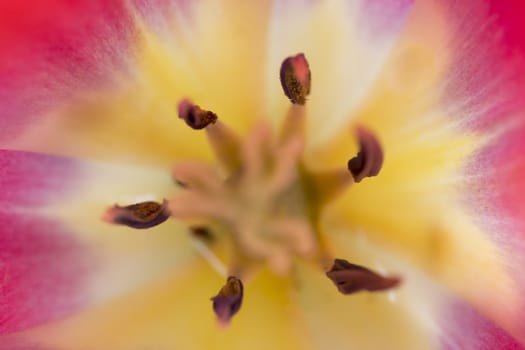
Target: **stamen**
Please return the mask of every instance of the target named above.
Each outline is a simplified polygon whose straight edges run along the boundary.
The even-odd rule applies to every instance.
[[[315,196],[317,203],[321,206],[324,204],[328,203],[341,194],[352,184],[352,176],[347,169],[342,167],[338,169],[327,170],[320,172],[313,172],[310,174],[310,185],[313,187],[312,190]]]
[[[298,55],[288,57],[282,62],[280,72],[280,81],[285,94],[290,99],[291,103],[303,105],[306,103],[306,97],[310,94],[311,80],[311,74],[308,62],[303,53],[296,54]]]
[[[178,109],[178,113],[179,117],[185,121],[187,125],[196,130],[205,128],[207,126],[216,122],[217,120],[217,115],[213,112],[201,109],[198,105],[193,104],[190,100],[184,99],[179,102]]]
[[[204,192],[217,194],[218,188],[222,186],[222,181],[217,171],[214,167],[194,161],[185,161],[187,162],[182,162],[175,165],[172,170],[172,176],[176,182],[183,184],[183,189],[192,191],[197,190],[204,191]]]
[[[226,284],[221,289],[217,295],[211,298],[213,302],[213,309],[218,319],[219,323],[223,326],[227,326],[232,318],[241,308],[243,296],[243,283],[239,278],[232,276],[227,278]]]
[[[323,263],[332,261],[321,228],[321,208],[355,181],[359,182],[364,178],[378,175],[383,163],[383,153],[380,143],[373,133],[363,128],[356,128],[360,151],[349,161],[347,166],[323,171],[311,170],[303,157],[306,129],[306,100],[311,88],[311,73],[308,62],[303,52],[283,60],[280,70],[280,80],[284,93],[292,102],[279,135],[275,135],[271,124],[260,122],[245,139],[240,139],[235,132],[220,121],[215,113],[201,108],[188,99],[181,100],[178,105],[178,117],[194,130],[204,129],[210,145],[217,158],[226,169],[225,173],[206,163],[186,161],[173,167],[173,181],[181,187],[174,199],[160,203],[150,201],[124,206],[115,205],[107,210],[104,219],[112,223],[142,229],[159,225],[170,217],[184,221],[189,225],[193,247],[226,282],[217,295],[211,298],[215,315],[222,326],[227,326],[239,311],[243,301],[244,286],[240,278],[246,279],[262,264],[267,264],[274,274],[287,275],[293,271],[295,258],[317,260]],[[326,274],[342,294],[350,294],[362,291],[384,291],[397,287],[402,281],[398,276],[386,277],[366,268],[341,259],[335,259],[332,267]],[[225,236],[232,249],[225,250],[230,260],[227,265],[213,252],[217,248],[223,248],[220,238]],[[219,230],[212,233],[203,223]]]
[[[178,109],[179,118],[184,119],[187,125],[196,130],[201,129],[205,129],[209,142],[215,154],[218,159],[226,169],[232,172],[238,169],[241,165],[239,151],[241,143],[236,133],[219,120],[216,114],[210,111],[204,110],[194,104],[188,99],[184,99],[179,102]]]
[[[138,203],[126,206],[122,206],[116,205],[106,210],[105,214],[103,218],[107,222],[115,224],[122,225],[138,229],[144,229],[156,226],[167,220],[171,216],[168,206],[168,201],[163,199],[162,205],[156,202],[150,201]]]
[[[267,190],[270,195],[275,195],[291,187],[298,177],[297,170],[304,146],[304,142],[298,137],[291,139],[286,143],[280,146],[277,151],[279,156],[275,161],[273,174],[270,175],[268,179]]]
[[[236,170],[241,166],[240,155],[240,145],[241,143],[238,136],[228,127],[220,121],[216,121],[214,124],[210,125],[205,129],[208,139],[213,151],[218,159],[226,169],[232,172]]]
[[[388,290],[399,286],[401,282],[401,278],[397,277],[384,277],[364,267],[350,263],[348,261],[341,259],[335,259],[332,269],[326,273],[327,277],[331,279],[340,292],[345,295],[351,294],[362,291],[369,291],[371,292]]]
[[[281,127],[279,138],[280,143],[282,144],[289,140],[290,138],[297,137],[304,139],[306,128],[306,108],[298,104],[291,104]]]
[[[383,152],[380,144],[375,135],[368,130],[361,127],[357,127],[357,136],[360,149],[357,155],[348,161],[348,169],[351,173],[356,183],[358,183],[366,177],[370,177],[378,175],[383,163]]]

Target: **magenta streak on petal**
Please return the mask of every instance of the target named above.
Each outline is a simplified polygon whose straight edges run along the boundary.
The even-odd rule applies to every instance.
[[[83,0],[72,1],[60,0],[41,0],[31,4],[31,11],[27,11],[27,5],[22,2],[9,1],[0,3],[0,92],[0,145],[10,140],[31,122],[37,121],[46,110],[58,107],[67,100],[75,97],[79,92],[107,85],[115,74],[125,70],[124,58],[128,55],[128,49],[134,34],[133,22],[123,1]]]
[[[524,110],[525,106],[524,92],[525,74],[525,60],[517,57],[501,35],[504,23],[495,21],[493,15],[483,1],[465,1],[443,0],[442,4],[448,18],[447,23],[450,30],[448,49],[454,55],[449,67],[448,77],[444,88],[443,105],[454,119],[476,129],[491,130],[516,117],[516,112]],[[517,11],[523,11],[525,7],[516,7]]]
[[[522,270],[525,265],[525,128],[523,116],[525,109],[524,89],[525,77],[525,61],[514,56],[513,48],[509,46],[499,26],[506,23],[493,17],[491,22],[488,16],[494,13],[480,1],[460,1],[443,0],[449,19],[447,23],[451,31],[449,47],[454,54],[442,104],[448,108],[448,114],[468,128],[484,132],[496,132],[506,128],[505,132],[476,154],[465,168],[468,189],[464,193],[464,205],[470,212],[472,219],[500,251],[500,257],[515,285],[517,295],[522,295],[525,290],[525,277]],[[522,321],[525,310],[525,303],[522,299],[511,305],[496,293],[495,298],[483,306],[485,313],[500,314],[496,321],[525,343],[525,326]],[[508,7],[513,1],[503,2],[491,0],[494,4],[498,2]],[[524,11],[524,6],[514,6],[512,11]],[[492,295],[489,288],[487,296]]]
[[[80,184],[80,166],[72,160],[33,153],[0,150],[0,334],[20,330],[63,315],[81,305],[85,296],[83,283],[89,276],[92,260],[88,260],[91,255],[90,250],[78,242],[56,221],[38,216],[36,213],[40,206],[62,200],[63,196]]]
[[[523,16],[525,13],[525,3],[521,0],[508,0],[504,1],[498,0],[490,0],[489,2],[490,13],[495,19],[497,24],[503,27],[503,40],[510,53],[514,50],[519,50],[523,55],[525,52],[525,27],[523,24]]]
[[[13,335],[0,335],[0,350],[55,350],[45,346],[41,345],[34,341],[29,340],[22,334],[15,334]]]
[[[452,301],[448,307],[448,312],[445,316],[442,325],[445,332],[441,337],[441,348],[444,350],[524,350],[525,348],[503,330],[481,315],[468,305],[459,301]]]
[[[451,18],[449,22],[455,38],[451,45],[456,55],[451,65],[451,72],[444,100],[445,105],[452,106],[449,114],[458,120],[470,118],[468,127],[488,132],[496,131],[504,127],[508,129],[475,155],[465,169],[469,189],[464,193],[465,207],[469,209],[473,220],[501,251],[500,256],[516,286],[518,295],[525,293],[525,277],[523,273],[525,261],[525,122],[523,115],[525,108],[525,59],[516,59],[514,49],[505,38],[513,35],[512,28],[502,27],[505,35],[501,36],[500,25],[507,24],[498,17],[489,23],[486,16],[494,13],[495,9],[511,5],[511,1],[496,6],[496,0],[492,0],[491,7],[482,8],[471,2],[455,2],[449,9]],[[525,325],[517,320],[525,313],[525,300],[511,306],[497,305],[507,312],[506,318],[497,321],[506,323],[505,327],[521,340],[525,342]],[[514,6],[512,10],[524,14],[525,6]],[[525,54],[525,45],[522,45],[522,54]]]
[[[517,295],[522,295],[525,291],[525,276],[522,271],[525,264],[525,169],[525,125],[521,125],[504,134],[490,145],[480,150],[467,167],[467,178],[471,180],[468,191],[464,194],[465,198],[465,207],[469,209],[475,222],[487,235],[501,252],[501,259],[515,285]],[[525,302],[523,298],[512,305],[501,305],[487,304],[487,308],[494,307],[504,307],[507,312],[504,319],[498,321],[506,321],[510,331],[525,343],[525,324],[515,320],[521,319],[525,313]]]
[[[471,189],[467,194],[467,204],[475,204],[473,215],[476,218],[498,219],[487,222],[480,222],[488,231],[494,234],[492,238],[500,243],[506,244],[507,248],[522,249],[525,241],[525,123],[524,123],[503,134],[486,147],[481,149],[471,162],[467,168],[467,173],[472,180],[470,184]],[[517,259],[519,255],[510,255],[509,258]],[[523,257],[523,249],[519,254]],[[475,215],[476,210],[479,215]],[[521,241],[521,245],[516,243]]]
[[[56,201],[60,200],[60,196],[71,190],[78,185],[80,173],[79,166],[72,160],[66,158],[56,157],[27,152],[0,150],[0,203],[2,207],[1,211],[6,211],[16,207],[32,207],[44,204],[48,201]]]
[[[86,274],[90,271],[88,267],[89,257],[88,250],[69,236],[58,223],[47,219],[17,214],[0,212],[0,334],[21,330],[64,315],[70,312],[85,302],[85,287],[83,283],[86,279]]]

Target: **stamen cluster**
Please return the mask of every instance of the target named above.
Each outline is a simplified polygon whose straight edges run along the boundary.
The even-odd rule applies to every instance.
[[[228,263],[226,283],[212,300],[214,310],[220,323],[225,326],[240,309],[244,293],[244,282],[260,265],[267,264],[276,274],[287,275],[292,269],[295,259],[315,259],[321,264],[328,257],[332,258],[316,229],[323,206],[348,188],[351,184],[379,174],[383,161],[383,152],[379,141],[371,131],[361,127],[355,128],[360,152],[349,160],[347,166],[320,172],[309,169],[301,159],[306,138],[304,133],[305,107],[311,86],[311,71],[303,53],[285,59],[281,65],[280,78],[284,93],[292,103],[278,138],[274,137],[271,126],[263,122],[256,125],[244,140],[221,121],[215,113],[203,109],[186,98],[179,102],[178,115],[191,129],[205,131],[212,149],[222,168],[222,172],[212,165],[195,162],[178,163],[173,170],[174,181],[182,188],[178,196],[162,203],[147,202],[109,208],[104,219],[110,222],[135,228],[148,228],[162,223],[170,217],[187,223],[193,238],[200,242],[202,255],[215,263],[220,260],[212,253],[217,240],[230,241],[232,253]],[[325,273],[343,295],[363,291],[381,291],[397,287],[401,280],[397,277],[384,277],[373,271],[342,259],[335,259],[332,268]]]

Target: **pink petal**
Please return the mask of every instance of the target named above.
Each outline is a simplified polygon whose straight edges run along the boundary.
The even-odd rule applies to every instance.
[[[160,186],[163,195],[169,196],[174,187],[169,174],[161,170],[161,177],[155,177],[156,172],[127,166],[121,168],[115,165],[77,161],[70,159],[17,151],[0,151],[0,273],[0,334],[23,330],[60,317],[87,306],[107,301],[175,270],[181,261],[192,260],[195,254],[189,247],[190,238],[182,229],[171,222],[167,222],[144,233],[105,223],[100,218],[106,208],[116,202],[123,193],[127,196],[144,195],[144,189],[150,193]]]
[[[481,150],[467,171],[472,179],[471,190],[466,199],[466,203],[471,209],[476,222],[499,249],[502,262],[513,281],[516,295],[522,295],[525,291],[525,278],[523,274],[523,266],[525,266],[525,155],[525,126],[522,125],[501,135],[492,144]],[[490,315],[492,319],[525,344],[525,325],[521,322],[525,308],[525,302],[520,299],[512,301],[495,293],[492,301],[481,306],[482,310]],[[490,285],[487,292],[490,296]]]
[[[513,300],[490,290],[498,289],[498,286],[479,286],[486,289],[487,303],[479,303],[475,306],[488,318],[481,317],[474,309],[460,303],[453,318],[460,324],[452,342],[462,345],[457,348],[490,349],[522,349],[507,331],[525,345],[525,327],[522,322],[525,303],[518,298],[525,290],[525,279],[522,272],[525,261],[525,124],[523,119],[525,111],[525,73],[524,46],[525,31],[521,20],[525,11],[525,6],[522,1],[503,1],[492,0],[488,2],[488,10],[481,1],[459,2],[443,0],[451,14],[450,25],[456,35],[451,42],[455,54],[446,88],[444,101],[449,107],[449,113],[469,129],[489,137],[489,144],[477,152],[466,169],[469,189],[465,202],[478,226],[496,246],[501,260],[512,280],[518,299]],[[482,14],[487,10],[494,20],[488,22]]]
[[[33,207],[41,205],[51,200],[58,200],[62,194],[73,188],[77,183],[77,178],[79,174],[79,170],[73,161],[62,158],[42,155],[26,152],[20,152],[0,150],[0,202],[3,206],[3,211],[10,210],[14,207]]]
[[[525,27],[523,24],[523,13],[525,13],[525,3],[520,0],[509,0],[505,1],[491,0],[489,4],[490,11],[496,18],[497,23],[503,27],[503,41],[510,50],[519,50],[523,53],[525,50]]]
[[[521,345],[511,336],[502,329],[480,314],[474,309],[461,301],[455,300],[448,305],[448,313],[444,315],[442,322],[442,326],[445,332],[441,337],[441,349],[446,350],[524,350],[525,348]]]
[[[525,7],[514,1],[506,2],[490,1],[490,10],[482,0],[457,2],[452,0],[442,0],[444,10],[449,18],[451,36],[449,46],[454,54],[453,55],[445,87],[443,100],[449,114],[457,120],[470,126],[488,132],[504,127],[503,123],[519,121],[518,113],[525,109],[524,89],[525,79],[525,60],[519,56],[525,54],[525,45],[517,45],[516,40],[525,36],[525,31],[514,23],[509,15],[497,18],[499,13],[513,11],[514,15],[523,16]]]
[[[522,271],[525,261],[525,124],[523,119],[525,111],[525,60],[524,29],[520,19],[525,11],[525,5],[520,1],[502,1],[491,0],[489,4],[489,10],[495,21],[488,23],[481,22],[476,14],[485,11],[481,5],[464,2],[453,7],[458,14],[450,23],[456,27],[457,37],[453,42],[457,49],[445,100],[451,106],[451,115],[462,116],[467,128],[491,137],[489,144],[477,152],[466,169],[470,188],[464,200],[477,224],[496,245],[502,261],[513,281],[518,295],[525,291],[525,280]],[[521,322],[525,304],[522,300],[512,301],[496,293],[491,301],[477,306],[497,325],[525,343],[525,327]],[[471,320],[478,320],[474,324],[491,339],[498,339],[505,332],[486,320],[480,322],[481,316],[475,317],[475,311],[466,312]],[[514,349],[514,343],[501,340],[503,344],[511,344],[503,349]],[[486,294],[491,295],[489,285]]]
[[[90,271],[86,262],[90,256],[89,249],[76,240],[56,221],[36,214],[38,207],[49,201],[55,201],[74,184],[75,167],[72,161],[22,152],[0,151],[0,207],[0,334],[22,329],[65,314],[80,303],[83,297],[83,284]]]
[[[32,344],[27,342],[23,342],[19,340],[13,339],[15,340],[7,339],[0,339],[0,350],[53,350],[48,347],[44,347],[40,345]]]
[[[0,235],[0,334],[7,333],[23,329],[66,314],[82,303],[85,296],[82,282],[86,280],[86,274],[91,271],[87,264],[88,256],[88,249],[65,233],[63,228],[58,223],[41,218],[32,217],[22,214],[5,213],[1,212],[0,221],[2,228]]]
[[[78,1],[54,0],[45,0],[31,3],[29,12],[26,2],[4,1],[0,3],[0,88],[0,104],[2,111],[0,122],[0,140],[8,140],[18,133],[28,122],[35,120],[40,112],[57,105],[74,96],[79,90],[107,83],[113,72],[123,69],[123,59],[128,41],[134,32],[123,1],[82,0]]]

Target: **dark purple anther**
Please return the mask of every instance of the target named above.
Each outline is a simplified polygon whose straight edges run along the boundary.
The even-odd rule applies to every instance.
[[[310,94],[311,80],[311,74],[308,62],[302,52],[298,54],[287,58],[282,62],[280,72],[280,79],[283,90],[285,94],[290,100],[294,104],[304,105],[306,102],[306,97]]]
[[[228,277],[226,284],[221,289],[217,295],[211,298],[213,305],[213,309],[221,326],[227,326],[232,318],[241,308],[243,296],[243,283],[239,278],[232,276]]]
[[[358,126],[357,131],[357,136],[360,150],[357,155],[348,161],[348,168],[352,175],[356,183],[358,183],[366,177],[370,177],[378,175],[382,167],[383,161],[383,153],[381,145],[375,135],[368,130]]]
[[[126,206],[120,206],[116,205],[108,209],[105,214],[103,219],[110,223],[127,226],[138,229],[147,229],[158,225],[166,221],[171,216],[168,207],[168,201],[164,200],[162,204],[151,201],[143,202]]]
[[[334,263],[330,271],[326,272],[327,277],[331,279],[340,292],[345,295],[351,294],[362,291],[369,291],[371,292],[388,290],[397,287],[401,283],[401,279],[398,277],[384,277],[364,267],[350,263],[348,261],[341,259],[335,259]]]
[[[210,124],[214,124],[218,118],[216,114],[210,111],[204,110],[187,99],[184,99],[179,102],[178,109],[178,113],[179,117],[185,121],[187,125],[196,130],[202,129]]]

